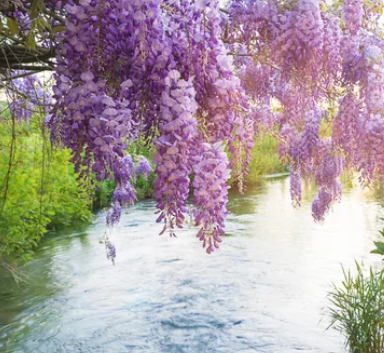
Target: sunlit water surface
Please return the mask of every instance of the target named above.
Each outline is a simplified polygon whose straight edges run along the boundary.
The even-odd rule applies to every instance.
[[[118,250],[117,262],[115,268],[106,260],[104,246],[99,243],[104,233],[104,214],[99,214],[91,227],[82,231],[52,234],[46,238],[39,249],[35,260],[28,264],[29,284],[16,286],[6,274],[0,274],[0,351],[30,353],[82,352],[185,353],[222,352],[235,353],[345,352],[341,334],[333,330],[325,330],[329,323],[326,295],[331,281],[340,282],[342,277],[340,263],[347,267],[353,266],[354,258],[378,265],[379,259],[369,253],[382,225],[382,205],[357,188],[346,192],[342,202],[334,207],[323,225],[315,224],[311,216],[309,197],[298,211],[292,208],[289,195],[289,180],[271,180],[262,188],[250,190],[243,196],[232,194],[229,206],[230,214],[227,224],[228,233],[220,250],[211,256],[206,255],[195,236],[195,230],[180,232],[177,239],[157,235],[161,227],[154,222],[154,201],[140,202],[122,217],[121,223],[112,236]]]

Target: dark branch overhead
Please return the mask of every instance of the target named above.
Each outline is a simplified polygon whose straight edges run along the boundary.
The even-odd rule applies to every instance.
[[[19,45],[11,45],[2,43],[0,46],[0,69],[23,70],[31,70],[35,71],[52,70],[54,67],[54,63],[50,60],[54,58],[54,48],[49,49],[43,48],[38,48],[35,50],[28,50],[25,46]]]
[[[31,73],[48,70],[53,70],[55,66],[54,60],[55,54],[55,47],[51,44],[53,47],[46,47],[41,45],[48,38],[48,43],[53,43],[56,36],[55,27],[65,28],[65,20],[62,13],[55,8],[50,1],[38,0],[44,4],[36,8],[32,2],[23,4],[24,11],[31,16],[31,22],[35,19],[43,21],[46,25],[42,27],[32,27],[31,33],[20,28],[17,19],[16,10],[18,10],[15,2],[0,0],[3,4],[0,7],[0,15],[3,25],[0,29],[0,70],[1,76],[0,80],[5,81],[12,76],[8,71],[21,70]],[[42,26],[40,21],[38,26]]]

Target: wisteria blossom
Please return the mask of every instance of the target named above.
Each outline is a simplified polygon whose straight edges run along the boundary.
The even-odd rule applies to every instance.
[[[316,184],[318,193],[313,202],[312,213],[315,220],[322,221],[334,203],[340,200],[342,191],[339,178],[345,167],[357,170],[362,181],[368,183],[377,175],[384,175],[383,137],[384,133],[384,43],[378,32],[377,16],[369,3],[362,0],[345,0],[342,6],[334,7],[319,0],[275,1],[233,0],[223,9],[216,0],[82,0],[59,3],[66,15],[66,28],[56,49],[55,84],[53,88],[54,105],[47,123],[51,126],[52,137],[71,149],[79,178],[86,178],[92,172],[98,180],[113,179],[116,185],[111,206],[107,214],[107,226],[116,226],[121,216],[121,208],[132,204],[137,200],[132,181],[140,175],[147,179],[151,172],[155,172],[154,194],[159,212],[157,220],[163,224],[163,231],[173,236],[182,228],[191,202],[197,234],[208,254],[218,248],[224,231],[229,176],[242,191],[250,159],[253,140],[261,130],[271,132],[278,140],[281,159],[291,170],[290,190],[293,204],[299,207],[302,197],[302,183],[312,179]],[[155,148],[154,167],[146,159],[127,156],[127,147],[138,138],[152,142]],[[24,31],[28,31],[28,21],[20,16]],[[20,117],[27,114],[21,108],[16,106]]]
[[[305,179],[314,180],[318,188],[318,193],[312,204],[312,213],[315,220],[322,221],[333,204],[340,200],[342,191],[339,178],[345,166],[359,171],[361,180],[368,184],[377,174],[383,176],[383,164],[382,143],[384,114],[383,83],[383,40],[373,30],[372,23],[378,23],[378,17],[371,8],[376,5],[360,0],[344,0],[344,7],[327,11],[320,1],[300,0],[294,3],[262,2],[236,0],[230,2],[228,37],[229,45],[241,59],[237,61],[243,86],[252,99],[252,104],[257,107],[255,117],[257,122],[278,137],[281,159],[290,166],[291,174],[290,192],[294,206],[300,205],[302,192],[301,185]],[[271,110],[271,99],[277,100],[278,109]]]
[[[51,97],[45,88],[42,82],[37,75],[30,75],[23,78],[15,78],[6,86],[6,93],[10,102],[9,106],[11,114],[20,122],[25,121],[29,121],[32,116],[37,113],[47,115],[49,111],[51,102]],[[16,77],[25,75],[26,71],[17,71],[14,76]]]

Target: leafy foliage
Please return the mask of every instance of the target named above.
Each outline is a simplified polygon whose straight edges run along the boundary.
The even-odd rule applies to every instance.
[[[363,266],[356,263],[356,268],[357,272],[354,276],[351,271],[347,271],[343,268],[344,279],[342,283],[339,287],[334,284],[329,294],[330,308],[330,312],[332,320],[330,325],[339,330],[346,336],[346,343],[351,353],[374,353],[383,352],[384,346],[384,271],[380,271],[375,273],[371,267],[368,276],[364,273]]]
[[[384,257],[384,242],[379,241],[375,241],[374,244],[376,248],[370,252],[373,254],[377,254],[380,255]],[[383,238],[384,236],[384,230],[381,230],[380,233]]]
[[[75,222],[89,222],[91,218],[90,205],[90,197],[87,191],[79,189],[77,180],[70,162],[70,150],[52,150],[49,143],[42,134],[37,122],[35,126],[25,123],[12,127],[12,122],[9,118],[1,120],[0,127],[1,140],[0,157],[0,193],[2,197],[0,201],[0,258],[7,260],[17,260],[26,261],[30,259],[33,254],[33,249],[41,238],[49,229],[66,226]],[[10,145],[13,149],[13,156],[10,160]]]

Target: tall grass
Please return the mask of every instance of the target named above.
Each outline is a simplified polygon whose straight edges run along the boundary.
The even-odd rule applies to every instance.
[[[346,271],[343,267],[344,280],[340,286],[332,285],[332,289],[329,294],[331,322],[330,327],[333,327],[342,332],[346,338],[346,345],[351,353],[384,353],[384,271],[375,272],[371,267],[368,275],[364,275],[363,266],[356,263],[357,274],[352,275],[351,271]]]

